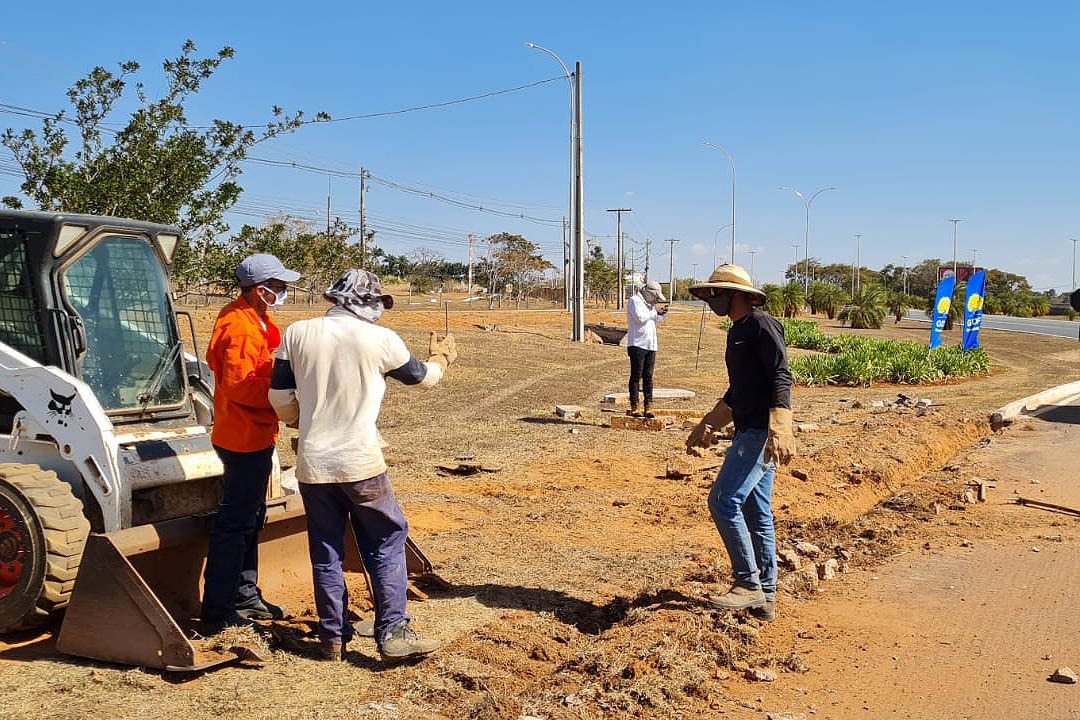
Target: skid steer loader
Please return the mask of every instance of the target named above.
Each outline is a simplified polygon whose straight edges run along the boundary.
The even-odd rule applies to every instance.
[[[173,227],[108,217],[0,210],[0,632],[18,631],[42,623],[56,611],[66,608],[56,647],[67,654],[166,670],[197,670],[238,658],[200,650],[183,632],[199,612],[200,583],[208,533],[219,495],[222,467],[209,439],[213,412],[213,379],[195,347],[186,354],[177,317],[185,317],[194,344],[197,337],[191,315],[174,311],[166,272],[180,243],[181,232]],[[267,524],[260,535],[260,585],[270,596],[311,586],[300,494],[285,494],[274,477],[268,502]],[[411,577],[432,572],[431,564],[411,542],[407,556]],[[363,570],[354,551],[349,570]]]

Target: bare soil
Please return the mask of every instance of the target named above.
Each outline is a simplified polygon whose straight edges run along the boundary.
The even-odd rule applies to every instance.
[[[867,608],[833,598],[863,596],[900,559],[959,544],[955,537],[999,539],[1030,535],[992,507],[963,502],[971,472],[941,469],[987,441],[987,413],[1009,401],[1074,379],[1080,351],[1068,340],[983,331],[983,344],[996,366],[991,377],[930,387],[796,388],[793,397],[796,421],[817,427],[798,436],[800,456],[778,476],[774,499],[780,547],[813,541],[846,572],[813,590],[783,570],[779,620],[772,624],[706,610],[701,598],[724,584],[729,568],[705,502],[712,475],[666,479],[666,460],[680,453],[688,427],[680,420],[661,432],[612,431],[598,402],[605,393],[625,391],[628,362],[623,348],[568,343],[570,318],[560,310],[460,310],[455,302],[449,317],[461,356],[441,386],[427,391],[391,385],[380,424],[396,489],[416,540],[452,587],[409,605],[418,631],[447,643],[438,654],[419,664],[384,668],[370,640],[354,641],[345,664],[322,664],[299,651],[277,648],[263,669],[226,668],[186,678],[56,656],[48,631],[0,643],[0,718],[203,718],[226,714],[234,718],[477,718],[756,717],[773,711],[857,718],[863,707],[845,700],[831,713],[822,700],[798,701],[826,691],[851,698],[865,685],[844,664]],[[668,406],[705,412],[725,389],[724,331],[707,317],[697,357],[700,312],[675,306],[661,330],[656,386],[691,388],[698,398]],[[422,357],[428,331],[444,331],[443,307],[402,304],[383,319]],[[869,334],[926,341],[927,325],[906,321]],[[468,456],[499,471],[462,477],[436,470]],[[922,417],[911,408],[873,408],[873,400],[895,401],[898,393],[935,402]],[[946,635],[956,607],[934,608],[943,616],[922,635]],[[586,406],[583,417],[564,421],[552,414],[556,402]],[[199,308],[195,311],[203,348],[217,308]],[[587,322],[622,323],[615,311],[590,310]],[[293,606],[311,615],[310,588],[297,588]],[[283,325],[314,313],[306,308],[288,308],[277,315]],[[745,678],[752,669],[773,672],[778,681],[758,684]],[[888,710],[894,693],[879,691],[871,703],[876,711]],[[292,462],[287,433],[278,444],[285,464]],[[899,610],[888,624],[911,630]],[[826,332],[853,332],[822,320]],[[918,638],[911,634],[906,652],[917,652]],[[360,594],[355,609],[368,609]]]

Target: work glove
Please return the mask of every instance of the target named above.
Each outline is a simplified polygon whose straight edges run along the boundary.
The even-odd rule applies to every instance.
[[[766,464],[774,461],[780,465],[786,465],[796,455],[796,450],[793,429],[792,411],[787,408],[775,407],[770,409],[769,420],[768,437],[764,452],[764,460]]]
[[[695,448],[707,448],[716,444],[715,433],[733,421],[732,409],[721,399],[708,414],[706,414],[686,439],[686,450],[692,454]]]
[[[431,331],[429,341],[429,356],[428,361],[433,362],[440,365],[444,371],[457,359],[458,355],[456,348],[456,342],[452,333],[440,338],[434,331]]]

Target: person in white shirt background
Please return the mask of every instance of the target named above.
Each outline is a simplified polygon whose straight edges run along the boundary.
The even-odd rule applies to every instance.
[[[627,348],[630,361],[630,374],[628,389],[630,406],[627,414],[638,417],[639,382],[644,400],[644,416],[652,419],[653,374],[658,347],[657,330],[657,323],[664,321],[668,307],[659,304],[666,302],[660,284],[655,281],[648,281],[637,294],[636,292],[630,299],[627,305],[627,319],[628,323]]]

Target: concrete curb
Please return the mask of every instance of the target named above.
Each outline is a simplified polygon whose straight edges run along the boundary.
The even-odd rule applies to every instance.
[[[1011,402],[991,414],[990,419],[991,426],[995,431],[1020,416],[1035,410],[1043,405],[1052,404],[1064,399],[1080,394],[1080,381],[1076,381],[1045,390],[1022,399]]]

